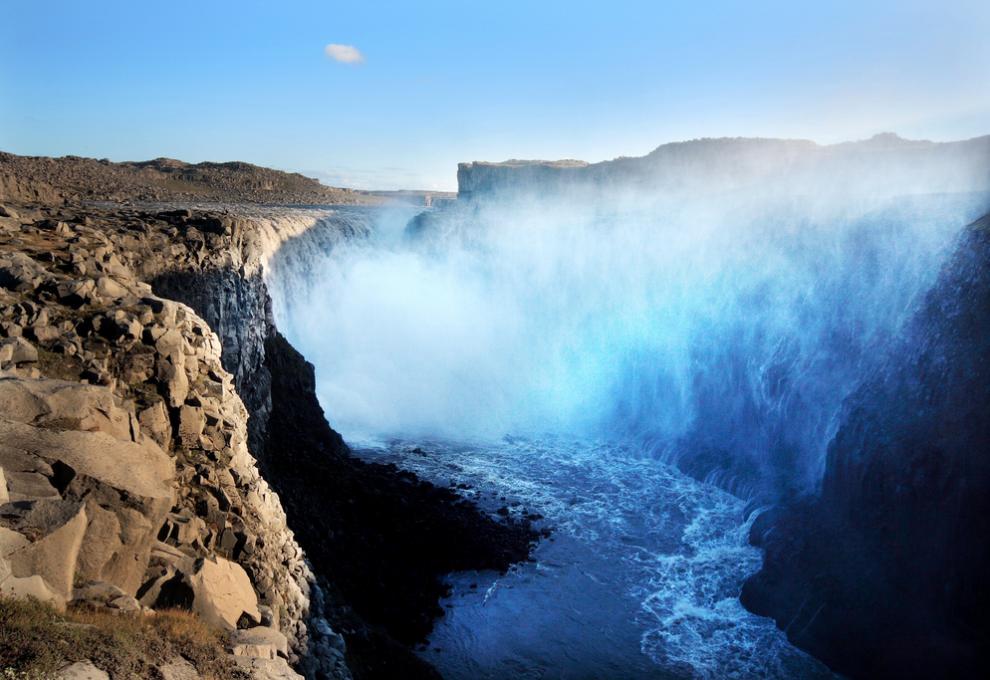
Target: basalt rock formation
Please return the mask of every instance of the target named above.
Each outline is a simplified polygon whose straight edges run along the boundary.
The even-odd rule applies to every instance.
[[[847,675],[866,678],[968,678],[982,675],[990,663],[990,631],[985,614],[990,604],[987,576],[990,566],[990,365],[990,219],[988,215],[967,229],[926,302],[895,347],[846,404],[844,422],[830,446],[821,495],[792,501],[761,516],[753,526],[752,539],[765,550],[764,567],[745,584],[741,601],[754,612],[775,618],[791,640]]]
[[[448,590],[441,577],[452,571],[474,569],[506,570],[512,563],[525,559],[536,533],[528,524],[496,519],[483,514],[450,490],[438,488],[392,466],[367,463],[352,456],[340,435],[331,428],[316,397],[314,368],[277,332],[265,283],[259,271],[233,261],[214,266],[172,267],[159,274],[146,271],[155,290],[163,296],[185,302],[201,314],[222,339],[224,363],[250,410],[249,440],[263,474],[280,495],[291,525],[320,579],[329,604],[325,616],[347,639],[349,664],[357,677],[437,677],[433,669],[406,650],[426,637],[435,618],[443,613],[437,602]],[[345,220],[330,233],[326,225],[305,232],[307,237],[316,232],[326,247],[352,233]],[[273,235],[251,250],[272,252]],[[279,232],[302,236],[302,228]]]
[[[312,367],[277,333],[263,276],[266,262],[284,240],[305,232],[332,211],[237,207],[233,210],[195,210],[175,206],[134,207],[76,203],[77,187],[51,184],[29,175],[6,175],[0,226],[0,594],[39,597],[59,607],[96,607],[147,614],[164,607],[190,609],[210,624],[229,631],[227,647],[250,677],[296,677],[288,665],[313,678],[436,677],[436,672],[412,653],[412,645],[429,633],[447,572],[458,569],[503,569],[526,556],[535,534],[528,526],[497,521],[448,492],[387,466],[365,464],[355,459],[328,423],[316,399]],[[48,175],[54,182],[78,163]]]
[[[316,581],[285,519],[279,499],[260,475],[247,447],[248,414],[220,360],[221,344],[205,322],[186,306],[157,296],[135,272],[202,256],[203,241],[179,236],[169,222],[143,221],[141,214],[7,208],[0,254],[0,328],[2,351],[0,454],[6,497],[0,511],[3,536],[3,590],[8,594],[32,594],[62,607],[67,603],[112,606],[128,612],[167,607],[189,608],[213,625],[230,630],[261,627],[254,635],[283,636],[285,660],[321,677],[349,677],[341,640],[310,607]]]

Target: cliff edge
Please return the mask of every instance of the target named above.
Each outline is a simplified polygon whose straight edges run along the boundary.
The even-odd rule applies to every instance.
[[[316,399],[312,367],[276,332],[263,274],[266,262],[284,240],[299,235],[333,213],[331,208],[302,210],[240,205],[213,211],[165,205],[138,207],[76,201],[71,192],[31,177],[17,176],[14,194],[8,174],[0,196],[0,325],[0,615],[6,622],[32,618],[7,598],[31,597],[49,603],[48,627],[30,626],[32,651],[0,650],[0,666],[30,671],[64,662],[66,678],[79,663],[116,677],[129,677],[119,656],[90,658],[66,637],[86,611],[169,622],[173,611],[191,612],[199,625],[218,632],[219,655],[176,655],[141,633],[143,674],[160,675],[174,663],[193,664],[190,677],[435,678],[438,674],[411,651],[432,627],[447,572],[457,569],[503,569],[526,556],[536,534],[527,526],[499,522],[451,493],[387,466],[359,462],[329,425]]]

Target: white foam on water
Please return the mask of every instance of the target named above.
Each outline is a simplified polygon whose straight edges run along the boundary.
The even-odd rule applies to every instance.
[[[556,537],[536,551],[536,563],[518,566],[504,576],[477,574],[455,576],[449,612],[439,623],[424,654],[447,678],[503,678],[510,672],[519,677],[823,678],[832,676],[820,663],[790,645],[771,620],[748,613],[737,600],[743,580],[760,567],[760,552],[746,542],[751,519],[744,517],[744,502],[713,486],[693,479],[627,444],[559,437],[509,439],[499,444],[461,445],[432,441],[399,442],[363,451],[364,457],[395,462],[436,483],[471,484],[473,494],[490,508],[502,503],[499,496],[545,516]]]

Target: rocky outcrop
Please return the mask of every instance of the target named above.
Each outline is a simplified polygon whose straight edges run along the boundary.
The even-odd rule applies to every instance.
[[[155,296],[140,272],[182,262],[201,264],[213,258],[237,260],[235,225],[221,217],[166,214],[160,218],[136,213],[50,211],[27,208],[18,211],[19,228],[0,242],[0,457],[6,498],[0,508],[3,553],[0,575],[5,590],[42,596],[61,606],[70,601],[127,610],[185,606],[217,625],[232,629],[266,624],[286,635],[288,659],[320,677],[348,677],[341,640],[325,622],[314,627],[311,600],[315,579],[287,523],[279,500],[261,477],[248,448],[248,414],[221,359],[220,341],[207,324],[186,306]],[[206,253],[208,240],[226,236],[225,247]],[[244,240],[267,239],[263,228]],[[182,239],[173,221],[186,227]]]
[[[821,495],[792,502],[762,515],[753,526],[752,541],[765,549],[764,567],[745,584],[741,600],[752,611],[775,618],[791,640],[849,676],[868,678],[978,677],[990,663],[990,629],[986,614],[990,601],[986,586],[990,557],[990,383],[990,215],[967,229],[939,280],[900,342],[847,402],[843,424],[830,446]]]
[[[237,214],[176,209],[17,206],[9,208],[0,245],[0,357],[25,421],[44,438],[51,430],[88,432],[98,427],[132,439],[119,445],[154,448],[171,463],[170,502],[146,510],[150,532],[110,541],[117,500],[81,520],[109,545],[98,557],[75,560],[72,592],[60,592],[62,600],[128,612],[180,606],[233,633],[233,652],[255,654],[240,663],[258,677],[290,677],[286,661],[313,678],[363,677],[437,677],[410,649],[430,631],[447,572],[458,569],[503,569],[526,556],[535,534],[527,525],[498,522],[450,493],[390,467],[356,461],[328,424],[316,398],[312,367],[276,332],[264,278],[265,264],[282,242],[328,224],[332,211],[240,208]],[[44,501],[53,487],[63,503],[60,466],[36,471],[25,465],[16,485]],[[59,588],[66,584],[63,574],[10,576],[22,591]],[[114,556],[126,549],[139,556],[127,577],[114,571]],[[84,391],[94,408],[83,412],[68,386]],[[51,534],[74,518],[64,513],[48,520]],[[50,394],[49,405],[39,411],[26,395]],[[84,536],[79,551],[85,556],[90,537]]]
[[[43,598],[63,607],[73,596],[73,585],[82,582],[108,582],[118,587],[122,595],[134,595],[143,581],[155,537],[174,501],[175,464],[157,443],[142,434],[133,414],[115,405],[112,392],[106,388],[54,380],[33,380],[3,376],[0,382],[0,463],[6,482],[6,503],[0,510],[0,531],[6,539],[0,565],[12,578],[8,592],[17,593],[19,579],[41,576],[47,592]],[[7,591],[6,583],[0,582],[0,589]]]

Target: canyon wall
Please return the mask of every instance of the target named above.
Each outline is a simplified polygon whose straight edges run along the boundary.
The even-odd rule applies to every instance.
[[[702,388],[698,420],[676,461],[681,469],[772,507],[755,521],[751,540],[765,550],[764,567],[746,583],[741,600],[751,611],[773,617],[794,643],[851,677],[976,677],[988,666],[987,575],[990,564],[990,487],[987,358],[990,354],[990,243],[987,216],[970,225],[932,209],[940,192],[971,197],[967,221],[986,212],[990,177],[990,136],[950,144],[915,142],[883,135],[863,142],[822,147],[810,143],[767,140],[705,140],[662,146],[647,157],[588,165],[523,162],[463,164],[460,169],[461,195],[457,206],[421,216],[410,225],[410,233],[427,240],[447,237],[454,222],[481,222],[505,229],[491,213],[516,217],[540,210],[546,221],[575,203],[602,209],[602,199],[639,206],[658,203],[675,214],[697,196],[706,196],[711,208],[684,229],[703,230],[706,218],[728,211],[727,230],[745,222],[748,197],[787,210],[769,213],[760,243],[761,267],[773,268],[782,233],[787,252],[797,252],[814,226],[814,212],[827,205],[838,207],[837,218],[821,225],[842,234],[844,216],[862,211],[864,228],[851,231],[850,250],[835,262],[828,259],[834,248],[814,246],[813,279],[791,281],[812,304],[801,324],[780,328],[755,326],[756,338],[774,337],[778,353],[753,354],[746,331],[774,299],[773,314],[783,313],[788,298],[769,294],[789,281],[773,279],[748,298],[754,305],[720,361],[712,362],[699,343],[720,328],[715,324],[689,345],[702,368],[687,389]],[[948,223],[951,239],[932,253],[935,270],[923,281],[895,268],[889,254]],[[824,454],[810,484],[796,484],[795,452],[802,444],[803,411],[825,414],[820,438]],[[858,321],[854,311],[888,280],[899,290],[918,284],[920,293],[904,299],[887,289]],[[819,296],[839,266],[862,284],[833,297]],[[870,342],[867,320],[897,308],[905,312]],[[832,316],[842,321],[817,340],[806,331]],[[744,434],[754,426],[768,426],[769,438],[747,441]],[[811,362],[778,360],[797,345]],[[893,238],[875,251],[868,239],[886,230]],[[871,207],[876,197],[888,197],[895,210]],[[725,253],[738,247],[739,234],[724,244]],[[739,479],[760,479],[759,486],[738,486]],[[794,260],[776,274],[792,277]],[[837,396],[835,412],[820,405]],[[666,389],[667,402],[676,402],[678,391]],[[740,286],[739,279],[724,279],[724,288]],[[719,305],[719,319],[734,309]],[[692,299],[708,302],[691,286]]]
[[[986,614],[990,599],[986,576],[990,571],[990,380],[990,226],[989,215],[966,229],[933,290],[898,342],[845,403],[843,423],[831,444],[820,495],[789,502],[761,516],[753,526],[753,541],[765,549],[764,567],[745,584],[743,603],[757,613],[774,617],[793,642],[822,658],[839,671],[857,677],[977,677],[989,664],[990,632]]]
[[[346,237],[347,229],[333,223],[333,211],[239,208],[232,212],[111,206],[8,204],[0,217],[0,292],[3,296],[0,399],[10,407],[0,430],[3,501],[45,510],[2,515],[0,580],[9,594],[42,596],[60,606],[120,604],[149,611],[162,607],[190,608],[211,624],[229,628],[232,648],[251,672],[262,673],[285,661],[312,678],[437,677],[435,671],[412,652],[439,614],[445,574],[456,569],[504,569],[527,554],[535,535],[527,526],[495,521],[455,495],[388,466],[361,463],[329,426],[316,398],[313,368],[277,333],[264,277],[266,263],[284,241],[311,232]],[[67,452],[74,438],[89,441],[86,460]],[[149,470],[129,481],[115,466]]]
[[[442,579],[448,572],[467,569],[503,569],[526,557],[535,533],[526,525],[494,520],[464,501],[453,491],[436,487],[392,466],[365,463],[353,456],[339,434],[330,427],[316,396],[314,369],[282,336],[275,324],[263,269],[283,237],[290,237],[281,248],[301,259],[296,264],[304,270],[343,241],[368,235],[372,214],[318,213],[308,228],[285,227],[287,217],[278,218],[278,234],[269,234],[255,222],[244,232],[263,235],[251,248],[261,269],[235,262],[218,267],[172,268],[159,272],[146,271],[156,291],[187,303],[201,314],[221,338],[224,362],[252,414],[249,426],[251,445],[263,474],[280,495],[288,513],[288,522],[300,539],[326,593],[326,615],[334,627],[344,631],[348,647],[348,659],[356,677],[435,677],[435,671],[410,652],[410,647],[424,639],[440,611],[437,602],[447,589]]]
[[[223,257],[215,262],[207,258],[193,266],[143,266],[142,273],[160,295],[188,303],[220,336],[224,363],[249,411],[249,443],[265,479],[279,492],[291,525],[319,577],[322,615],[347,638],[347,658],[356,677],[435,677],[435,671],[410,652],[411,646],[425,638],[441,611],[436,603],[446,591],[443,575],[461,569],[503,569],[524,558],[535,535],[528,526],[496,521],[463,502],[453,491],[437,488],[391,466],[368,464],[354,458],[338,433],[331,428],[318,401],[313,368],[283,337],[275,325],[265,277],[267,262],[287,240],[326,252],[342,241],[368,234],[367,218],[349,218],[332,211],[276,212],[276,216],[235,219],[230,244],[207,249]],[[242,259],[230,258],[228,253],[246,253]]]
[[[233,247],[243,226],[226,217],[180,211],[149,213],[136,210],[3,208],[0,277],[4,414],[0,466],[3,470],[3,587],[6,594],[38,596],[58,606],[106,606],[130,613],[175,607],[191,609],[208,623],[229,631],[231,648],[248,672],[293,677],[287,661],[313,677],[349,678],[342,641],[321,615],[317,582],[286,520],[280,500],[260,474],[248,447],[248,412],[221,362],[221,343],[206,322],[187,306],[156,295],[143,276],[172,267],[208,267],[214,262],[250,270],[261,250]]]

